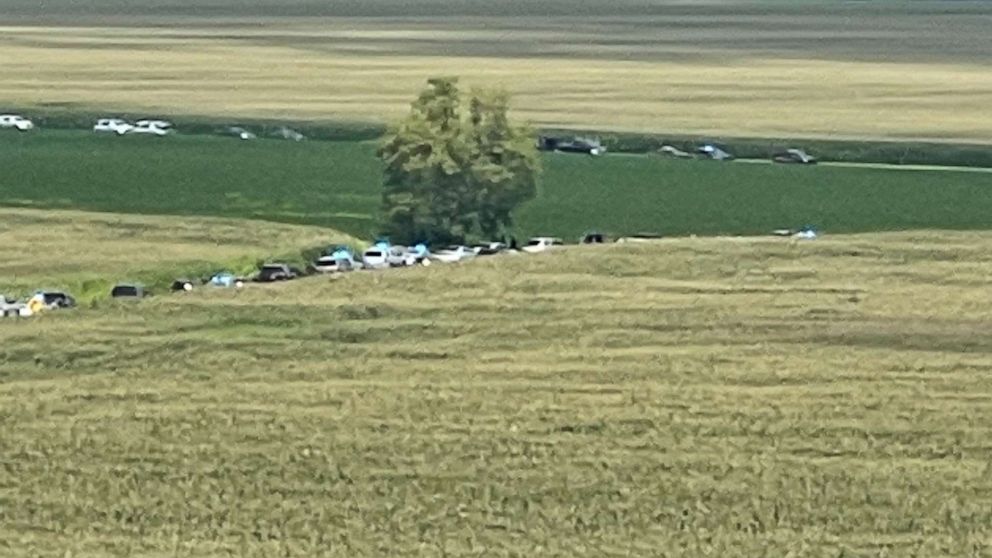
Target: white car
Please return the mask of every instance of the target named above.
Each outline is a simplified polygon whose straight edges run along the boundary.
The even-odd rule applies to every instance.
[[[412,266],[417,264],[417,259],[416,255],[403,246],[391,246],[387,253],[387,261],[390,267],[399,267]]]
[[[225,135],[236,137],[242,140],[253,140],[257,138],[256,134],[253,133],[241,127],[233,126],[235,127],[229,127],[222,133]]]
[[[32,129],[35,127],[32,121],[28,119],[18,115],[5,114],[0,116],[0,128],[12,128],[21,131],[27,131]]]
[[[550,237],[536,237],[530,239],[527,244],[522,249],[524,252],[535,253],[546,251],[554,247],[560,246],[564,245],[561,239]]]
[[[104,118],[98,120],[94,126],[92,131],[99,133],[115,133],[118,135],[122,135],[132,130],[135,126],[125,120],[116,118]]]
[[[476,257],[476,251],[472,248],[461,245],[453,245],[436,252],[431,253],[430,258],[443,263],[453,263]]]
[[[365,269],[383,269],[389,267],[388,255],[388,251],[384,250],[380,247],[374,247],[365,251],[362,256],[362,267]]]
[[[140,120],[135,123],[135,126],[128,131],[127,134],[164,136],[169,135],[174,131],[170,122],[162,120]]]
[[[322,256],[313,262],[313,269],[320,273],[339,273],[351,271],[356,268],[356,263],[349,258],[341,258],[330,255],[328,256]]]

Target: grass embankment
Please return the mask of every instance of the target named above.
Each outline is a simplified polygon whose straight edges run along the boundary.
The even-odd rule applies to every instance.
[[[237,274],[251,274],[260,260],[271,258],[302,264],[301,251],[338,242],[354,242],[351,238],[331,230],[309,227],[224,219],[152,217],[61,211],[0,208],[0,268],[3,272],[0,295],[28,295],[36,289],[50,288],[67,290],[83,302],[107,297],[112,285],[118,282],[138,282],[161,293],[177,278],[203,278],[224,269]]]
[[[189,3],[130,2],[76,5],[69,2],[13,3],[0,42],[6,77],[0,84],[0,99],[9,104],[44,110],[53,107],[305,120],[328,119],[381,122],[402,115],[429,75],[461,75],[467,85],[505,86],[515,97],[516,114],[540,127],[562,126],[625,131],[655,131],[735,137],[827,137],[954,140],[987,143],[992,136],[990,50],[985,22],[992,11],[985,2],[854,3],[721,2],[699,5],[654,1],[622,3],[515,2],[511,10],[464,1],[360,3],[275,2],[260,6],[233,2]]]
[[[538,198],[520,210],[517,235],[553,234],[572,239],[593,228],[616,234],[653,231],[671,235],[764,233],[772,229],[811,223],[832,233],[915,228],[986,229],[992,208],[992,174],[933,171],[903,171],[865,168],[803,167],[666,160],[652,157],[548,155],[544,160],[546,170]],[[161,138],[99,137],[91,133],[43,130],[36,134],[0,134],[0,204],[122,212],[243,217],[326,226],[366,239],[376,233],[380,198],[380,168],[371,143],[258,141],[245,143],[231,138],[197,136]]]
[[[234,291],[205,291],[0,323],[0,553],[10,557],[47,555],[246,556],[381,555],[596,556],[633,554],[683,556],[977,556],[989,551],[992,487],[990,434],[992,347],[987,336],[992,239],[988,233],[900,233],[793,242],[782,240],[683,239],[647,246],[582,247],[542,256],[493,258],[462,265],[311,279]]]

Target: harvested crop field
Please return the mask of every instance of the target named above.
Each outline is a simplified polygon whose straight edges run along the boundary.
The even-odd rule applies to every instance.
[[[282,257],[298,258],[302,249],[356,241],[349,237],[330,229],[229,219],[194,217],[163,217],[74,211],[0,208],[0,296],[29,295],[34,289],[51,288],[68,290],[83,301],[108,296],[111,285],[117,282],[141,282],[150,287],[160,287],[182,277],[194,279],[227,269],[235,273],[251,273],[259,260]]]
[[[988,341],[992,239],[988,233],[900,233],[827,238],[806,243],[772,239],[685,239],[638,245],[575,248],[537,256],[495,257],[466,264],[312,279],[235,291],[200,291],[133,304],[108,303],[0,324],[0,553],[10,557],[51,555],[240,556],[390,555],[585,556],[625,555],[710,556],[983,556],[989,552],[992,489],[990,435],[992,348]]]
[[[992,8],[981,2],[846,3],[740,2],[687,3],[663,1],[609,3],[517,2],[509,13],[478,2],[290,3],[262,3],[248,8],[240,3],[215,2],[208,5],[93,2],[83,10],[68,3],[47,5],[43,12],[26,1],[5,0],[11,18],[0,34],[0,56],[9,75],[0,85],[0,100],[26,108],[42,110],[92,108],[242,116],[381,121],[399,116],[428,75],[461,75],[467,85],[500,85],[515,94],[520,115],[537,125],[727,135],[938,139],[987,142],[992,135],[992,119],[986,109],[992,99],[992,49],[986,35]]]

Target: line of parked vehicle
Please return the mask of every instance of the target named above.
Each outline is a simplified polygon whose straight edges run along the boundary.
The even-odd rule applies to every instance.
[[[735,156],[725,149],[710,143],[697,146],[695,153],[688,152],[671,145],[664,145],[657,151],[661,155],[681,159],[692,159],[699,158],[720,161],[729,161],[734,160]],[[773,154],[771,160],[775,163],[812,165],[817,163],[817,159],[801,149],[795,148],[790,148]]]
[[[239,277],[227,271],[221,271],[201,280],[178,278],[172,282],[170,290],[177,292],[190,291],[200,285],[224,288],[243,288],[247,282],[265,283],[292,280],[306,275],[343,273],[359,270],[377,270],[440,263],[454,263],[491,255],[541,252],[563,245],[562,239],[547,237],[531,238],[520,250],[514,243],[491,242],[473,245],[452,245],[432,253],[424,243],[411,246],[394,245],[386,240],[379,240],[360,254],[356,254],[350,247],[341,245],[333,246],[324,251],[303,270],[281,261],[262,264],[257,273],[250,277]],[[76,307],[76,299],[65,292],[53,290],[39,290],[23,302],[0,296],[0,317],[16,316],[28,317],[42,312]],[[121,283],[114,286],[108,295],[115,299],[140,299],[152,294],[141,284]],[[606,241],[600,233],[590,233],[581,240],[586,243],[598,243]]]
[[[115,134],[119,136],[130,135],[141,135],[163,137],[176,133],[176,128],[172,122],[162,119],[144,119],[132,122],[122,118],[99,118],[91,130],[100,134]],[[2,114],[0,118],[0,129],[14,129],[24,132],[36,129],[34,122],[20,115],[10,114]],[[239,126],[228,126],[219,130],[219,134],[244,140],[253,140],[258,138],[257,134]],[[271,131],[269,135],[274,138],[295,141],[301,141],[307,138],[304,134],[285,126],[281,126]]]
[[[252,277],[239,277],[228,271],[221,271],[202,279],[176,278],[169,289],[174,292],[186,292],[194,290],[198,285],[220,288],[243,288],[247,282],[265,283],[291,280],[308,275],[336,275],[359,270],[380,270],[421,265],[428,266],[433,263],[450,264],[471,260],[476,258],[503,254],[540,253],[565,245],[559,237],[533,237],[520,248],[513,239],[509,244],[502,242],[489,242],[472,245],[450,245],[436,251],[430,251],[424,243],[411,246],[394,245],[382,238],[358,255],[347,245],[335,245],[324,250],[303,269],[281,262],[263,263]],[[16,316],[25,317],[46,311],[76,307],[76,300],[65,292],[53,290],[39,290],[23,302],[0,296],[0,317]],[[119,283],[112,288],[109,294],[113,299],[141,299],[151,294],[143,285],[132,283]],[[775,229],[771,235],[802,240],[818,239],[819,232],[810,224],[797,229]],[[618,238],[615,242],[619,243],[655,241],[663,237],[655,233],[639,233]],[[589,231],[578,240],[580,244],[603,244],[609,241],[602,232]]]
[[[428,266],[434,263],[456,263],[480,257],[502,254],[536,253],[545,251],[564,244],[561,239],[549,237],[534,237],[519,249],[514,245],[501,242],[491,242],[472,245],[451,245],[432,253],[424,243],[411,246],[395,245],[386,240],[379,239],[370,247],[359,254],[346,245],[331,246],[310,262],[305,270],[282,262],[264,263],[254,277],[237,277],[227,272],[222,272],[200,282],[209,285],[239,288],[248,282],[271,282],[291,280],[307,275],[343,273],[360,270],[380,270],[421,265]],[[172,291],[188,291],[194,288],[196,281],[184,278],[173,281]]]

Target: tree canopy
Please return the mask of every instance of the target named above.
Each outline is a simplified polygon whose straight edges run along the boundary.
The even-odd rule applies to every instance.
[[[384,232],[397,242],[461,242],[473,237],[495,238],[507,232],[512,225],[512,213],[519,205],[535,196],[540,162],[530,129],[511,123],[508,115],[510,98],[506,92],[497,90],[473,90],[466,102],[455,78],[428,79],[428,86],[412,104],[410,114],[391,129],[380,145],[379,155],[385,163],[383,196]]]

